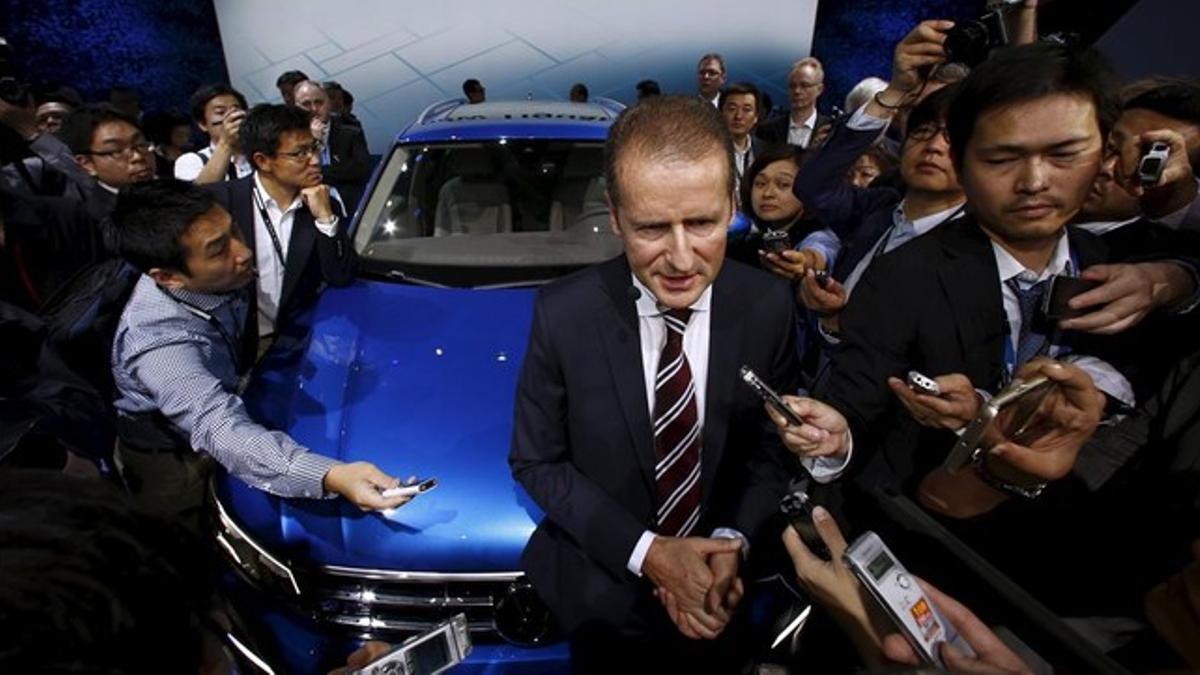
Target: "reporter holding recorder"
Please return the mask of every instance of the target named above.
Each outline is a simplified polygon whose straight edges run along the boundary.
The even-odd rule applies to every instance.
[[[341,495],[363,510],[391,509],[406,503],[411,496],[382,497],[381,492],[401,483],[368,462],[343,463],[305,448],[283,433],[262,427],[250,418],[238,393],[239,378],[250,365],[241,357],[240,338],[247,324],[247,296],[255,277],[253,255],[229,215],[207,190],[179,181],[155,181],[121,193],[113,217],[113,234],[119,254],[143,272],[122,314],[113,344],[112,365],[117,392],[118,432],[117,464],[133,496],[150,512],[178,519],[198,532],[201,528],[207,481],[214,460],[249,485],[283,497],[326,498]]]

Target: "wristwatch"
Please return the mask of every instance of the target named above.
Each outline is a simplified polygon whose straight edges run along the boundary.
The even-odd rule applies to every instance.
[[[990,453],[981,453],[980,461],[975,464],[977,473],[981,480],[990,487],[1008,494],[1027,499],[1034,499],[1040,496],[1048,486],[1048,482],[1016,482],[1000,475],[989,465]]]

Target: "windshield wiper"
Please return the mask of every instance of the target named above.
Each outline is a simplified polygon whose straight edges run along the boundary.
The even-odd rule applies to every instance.
[[[504,282],[492,284],[473,285],[472,289],[483,290],[491,290],[517,288],[532,286],[539,286],[548,283],[549,279],[537,279],[533,280],[527,280]]]
[[[387,278],[389,279],[420,286],[436,288],[450,288],[451,286],[424,279],[410,275],[401,270],[389,270],[386,274]]]

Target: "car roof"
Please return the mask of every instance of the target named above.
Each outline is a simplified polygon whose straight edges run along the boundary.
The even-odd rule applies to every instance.
[[[416,120],[397,136],[396,143],[433,142],[473,140],[493,140],[503,138],[590,140],[603,141],[607,136],[608,128],[625,106],[609,99],[598,98],[588,103],[575,103],[556,101],[505,101],[468,104],[462,99],[451,99],[430,105]]]

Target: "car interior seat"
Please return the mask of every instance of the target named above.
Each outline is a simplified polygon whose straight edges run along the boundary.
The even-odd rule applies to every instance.
[[[450,151],[446,160],[445,173],[451,177],[439,188],[435,222],[435,236],[508,232],[512,231],[512,211],[508,190],[502,180],[502,175],[486,148],[457,148]]]

